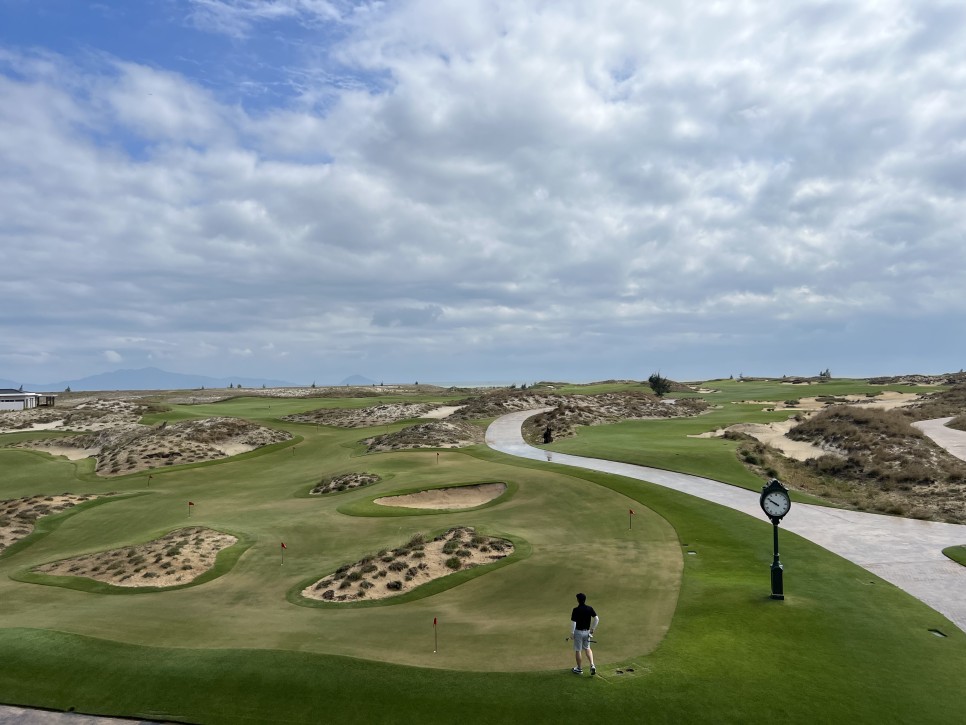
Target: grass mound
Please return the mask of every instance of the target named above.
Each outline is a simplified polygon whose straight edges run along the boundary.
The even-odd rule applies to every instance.
[[[369,452],[375,452],[427,448],[460,448],[483,443],[485,436],[483,429],[470,423],[446,420],[415,425],[396,432],[371,437],[364,441]]]
[[[310,495],[322,495],[341,492],[363,487],[374,484],[382,480],[377,474],[361,472],[352,472],[329,478],[323,478],[321,482],[311,489]]]
[[[76,495],[66,493],[55,496],[37,495],[0,501],[0,553],[13,544],[30,535],[37,520],[45,516],[55,514],[98,497],[91,495]]]
[[[344,564],[332,574],[306,587],[301,593],[303,597],[329,602],[340,602],[381,599],[400,595],[459,570],[472,568],[491,563],[510,556],[515,548],[509,540],[479,534],[471,527],[456,527],[429,540],[422,534],[416,534],[403,546],[369,555],[352,564]]]
[[[188,584],[212,568],[219,553],[238,542],[235,536],[203,527],[183,527],[159,538],[140,545],[111,550],[58,561],[34,567],[32,571],[55,576],[81,577],[119,587],[164,587]]]
[[[284,416],[282,420],[304,423],[312,423],[347,428],[361,428],[388,424],[404,420],[419,418],[437,406],[429,403],[387,403],[364,408],[330,409],[323,408],[303,413]]]

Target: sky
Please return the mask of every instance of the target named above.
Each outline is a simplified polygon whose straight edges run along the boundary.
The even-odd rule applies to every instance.
[[[175,372],[334,383],[354,373],[387,382],[646,379],[655,370],[678,381],[755,374],[864,376],[955,371],[966,365],[966,4],[928,0],[651,0],[489,0],[0,0],[0,378],[45,381],[151,366]]]

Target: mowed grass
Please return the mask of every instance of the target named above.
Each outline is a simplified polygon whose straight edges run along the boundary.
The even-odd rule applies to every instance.
[[[144,475],[107,481],[103,490],[146,491],[145,495],[93,507],[63,521],[54,532],[0,562],[0,701],[195,722],[643,722],[959,722],[965,705],[966,636],[932,610],[875,576],[783,531],[786,602],[768,599],[771,528],[767,523],[649,484],[507,457],[481,447],[458,452],[425,452],[363,455],[355,441],[368,433],[287,424],[305,439],[296,447],[212,466],[157,471],[148,489]],[[360,609],[297,607],[285,600],[292,585],[384,547],[402,544],[414,533],[469,524],[523,538],[533,547],[528,557],[441,593],[399,605]],[[42,562],[140,541],[187,523],[243,530],[256,541],[228,574],[195,588],[130,596],[96,594],[12,581],[9,574]],[[384,493],[425,485],[495,480],[512,482],[516,491],[503,503],[476,511],[414,516],[350,516],[340,512]],[[583,589],[603,616],[596,651],[602,677],[570,676],[572,655],[566,636],[574,592]],[[0,450],[0,464],[35,462],[58,472],[54,490],[34,468],[15,477],[14,488],[41,487],[28,493],[87,491],[92,484],[69,475],[75,468],[44,456],[2,458],[15,452]],[[323,477],[349,471],[371,471],[384,477],[378,485],[318,499],[305,497],[306,488]],[[439,652],[433,654],[433,616],[438,618]],[[785,685],[775,701],[772,678]],[[185,515],[188,499],[196,503],[190,522]],[[628,531],[627,507],[638,511]],[[8,498],[6,478],[0,480],[0,496]],[[281,564],[280,541],[289,547]],[[714,455],[702,464],[714,471]]]

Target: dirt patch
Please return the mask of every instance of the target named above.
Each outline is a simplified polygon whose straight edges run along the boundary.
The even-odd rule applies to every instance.
[[[485,431],[474,424],[450,420],[415,425],[396,432],[373,437],[363,440],[369,452],[381,452],[425,448],[459,448],[484,443]]]
[[[99,498],[93,495],[76,495],[66,493],[52,496],[39,495],[0,501],[0,552],[33,532],[36,521],[42,517],[58,513],[84,502]]]
[[[324,479],[310,491],[310,495],[322,495],[341,492],[363,487],[374,484],[382,480],[377,474],[361,472],[355,472],[341,475],[331,478]]]
[[[505,492],[507,487],[505,483],[490,483],[428,490],[410,494],[378,498],[373,502],[380,505],[419,509],[460,509],[471,508],[482,505],[499,497]]]
[[[302,596],[313,599],[333,602],[378,600],[400,595],[425,584],[460,570],[485,565],[504,558],[513,553],[513,544],[507,540],[477,534],[474,529],[467,527],[454,528],[431,540],[427,540],[421,535],[414,536],[405,546],[366,557],[352,564],[343,565],[334,573],[314,583],[302,590]]]
[[[237,538],[229,534],[202,527],[186,527],[144,544],[101,552],[63,560],[36,567],[32,571],[59,576],[83,577],[120,587],[165,587],[189,583],[213,567],[218,553],[236,543]]]
[[[132,423],[120,424],[92,433],[72,437],[21,442],[13,445],[76,458],[97,455],[96,473],[102,476],[123,475],[165,466],[216,460],[271,444],[291,439],[291,435],[286,432],[268,428],[235,418],[216,417],[161,425],[153,427]],[[68,455],[70,450],[79,451],[74,456]]]

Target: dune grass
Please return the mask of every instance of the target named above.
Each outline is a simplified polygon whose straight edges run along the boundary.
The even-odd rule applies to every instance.
[[[958,722],[965,707],[966,635],[928,607],[870,573],[788,532],[782,538],[786,601],[769,600],[770,525],[753,518],[647,483],[512,458],[482,447],[441,453],[415,452],[360,455],[356,440],[372,432],[284,424],[305,438],[297,447],[204,467],[173,469],[155,476],[149,493],[68,516],[54,532],[0,560],[0,702],[194,722],[579,722]],[[448,588],[395,605],[355,608],[294,606],[286,597],[302,582],[411,536],[464,524],[529,543],[529,555]],[[9,574],[46,561],[130,544],[188,523],[241,532],[255,542],[222,577],[188,589],[115,597],[11,580]],[[517,487],[512,496],[479,510],[416,516],[347,516],[338,509],[401,490],[498,479]],[[613,451],[628,451],[645,439],[651,460],[695,467],[727,481],[726,450],[694,453],[714,440],[678,439],[677,431],[644,428],[617,431]],[[0,478],[0,498],[46,491],[51,473],[57,493],[84,484],[63,461],[0,450],[0,465],[13,464],[12,476]],[[576,590],[584,590],[603,617],[596,650],[601,677],[570,676],[569,613]],[[378,484],[332,496],[304,497],[305,488],[322,477],[364,470],[384,477]],[[145,490],[143,477],[105,482],[121,491]],[[730,406],[742,418],[766,415],[753,408]],[[777,702],[769,695],[773,677],[785,685]],[[439,653],[433,653],[433,617],[438,617]],[[189,521],[184,506],[188,499],[197,503]],[[627,507],[638,512],[629,530]],[[607,456],[583,442],[590,455]],[[282,564],[280,541],[288,547]]]

